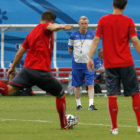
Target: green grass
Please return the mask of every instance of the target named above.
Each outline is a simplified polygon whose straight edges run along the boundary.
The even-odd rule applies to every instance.
[[[119,111],[118,118],[119,131],[119,135],[115,136],[110,134],[109,131],[111,127],[110,124],[110,120],[107,108],[107,98],[101,97],[95,97],[95,105],[100,110],[96,111],[88,111],[88,99],[87,95],[82,95],[81,98],[83,109],[82,111],[76,111],[75,108],[76,106],[74,96],[67,96],[67,114],[72,114],[80,117],[79,125],[76,126],[74,130],[64,131],[60,130],[59,120],[55,105],[55,98],[50,96],[46,96],[42,96],[26,97],[0,97],[0,140],[92,140],[90,139],[97,140],[140,140],[140,135],[136,131],[137,127],[136,126],[136,119],[132,107],[131,102],[132,104],[131,98],[127,98],[121,97],[118,98]],[[45,121],[43,122],[35,121],[37,120]]]

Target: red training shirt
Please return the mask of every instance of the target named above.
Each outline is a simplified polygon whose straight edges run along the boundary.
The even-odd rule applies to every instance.
[[[125,67],[129,66],[134,65],[133,59],[131,53],[129,45],[129,39],[134,36],[137,36],[136,29],[133,20],[130,18],[121,14],[119,15],[110,14],[105,16],[104,16],[99,20],[95,35],[95,36],[102,37],[103,41],[102,40],[103,46],[103,50],[104,64],[105,68],[112,68]]]
[[[47,30],[47,26],[51,23],[48,23],[44,24],[40,24],[35,27],[28,35],[24,41],[22,45],[23,48],[27,49],[27,54],[26,54],[24,66],[32,69],[36,69],[46,71],[50,71],[51,69],[51,59],[53,48],[53,32]]]

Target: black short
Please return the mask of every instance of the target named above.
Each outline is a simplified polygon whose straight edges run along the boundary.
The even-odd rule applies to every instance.
[[[124,90],[124,96],[130,96],[138,92],[139,92],[138,82],[136,73],[135,68],[134,66],[130,66],[128,67],[112,68],[106,68],[105,73],[106,77],[105,80],[106,78],[106,83],[108,94],[109,95],[111,95],[120,94],[120,82],[122,82]]]
[[[63,96],[64,93],[61,83],[56,79],[54,77],[51,73],[51,72],[42,71],[28,68],[26,67],[25,66],[17,76],[16,74],[16,77],[9,83],[10,85],[20,89],[24,87],[31,87],[35,85],[36,85],[43,90],[48,92],[55,96],[59,97]]]

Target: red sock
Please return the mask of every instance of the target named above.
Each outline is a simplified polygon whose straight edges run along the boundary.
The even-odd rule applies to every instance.
[[[8,95],[8,89],[7,85],[0,81],[0,93],[5,96],[6,95]]]
[[[67,124],[66,115],[65,117],[66,107],[65,95],[64,97],[58,98],[56,98],[56,107],[59,114],[60,121],[61,127],[62,128],[64,128]]]
[[[112,129],[118,128],[117,124],[117,120],[118,108],[117,101],[117,97],[115,97],[109,96],[108,99],[108,106],[111,119],[112,127]]]
[[[138,93],[136,93],[136,94],[132,96],[133,101],[132,99],[133,109],[136,115],[137,121],[138,126],[140,126],[140,94]]]

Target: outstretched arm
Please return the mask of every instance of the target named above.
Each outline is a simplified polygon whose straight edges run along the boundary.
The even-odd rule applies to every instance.
[[[68,25],[70,24],[64,25],[53,23],[54,24],[50,24],[47,28],[47,30],[52,31],[56,31],[62,29],[68,30],[72,29],[73,25]]]
[[[93,67],[93,57],[96,52],[98,44],[99,44],[100,38],[100,37],[95,36],[92,42],[91,48],[90,48],[88,60],[87,67],[89,71],[92,71]]]

